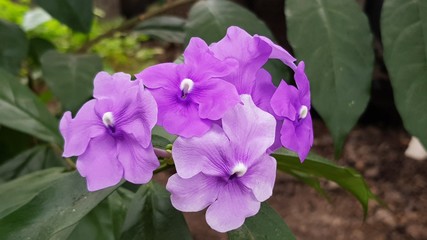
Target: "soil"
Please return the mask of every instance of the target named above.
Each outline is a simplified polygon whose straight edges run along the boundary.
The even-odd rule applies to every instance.
[[[273,195],[268,201],[284,219],[298,239],[320,240],[329,239],[362,240],[373,239],[378,240],[427,239],[427,161],[418,161],[404,157],[404,151],[410,139],[409,135],[402,129],[398,127],[381,127],[370,125],[363,125],[355,128],[349,135],[342,157],[336,162],[341,165],[355,168],[365,177],[373,192],[377,195],[387,204],[388,208],[383,207],[374,201],[370,202],[368,216],[364,221],[362,208],[355,198],[331,182],[322,182],[332,199],[330,203],[310,187],[288,175],[278,172]],[[227,239],[226,234],[217,233],[209,228],[204,218],[204,212],[197,213],[186,213],[185,216],[195,239],[205,240],[216,239]],[[332,139],[325,126],[320,120],[314,121],[315,137],[313,151],[325,157],[333,159]],[[157,176],[164,182],[167,176]]]

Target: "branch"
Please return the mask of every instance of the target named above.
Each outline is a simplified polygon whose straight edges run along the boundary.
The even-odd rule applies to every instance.
[[[110,30],[100,35],[84,44],[77,52],[82,53],[86,52],[92,48],[95,45],[104,39],[113,36],[117,32],[129,31],[133,28],[139,23],[152,18],[163,14],[168,11],[180,6],[193,3],[199,0],[178,0],[170,3],[166,4],[159,8],[152,11],[148,12],[126,21],[118,27],[110,29]]]

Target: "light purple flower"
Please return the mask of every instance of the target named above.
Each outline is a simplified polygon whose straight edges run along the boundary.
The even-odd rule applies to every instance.
[[[162,126],[170,133],[186,137],[200,136],[207,132],[211,127],[213,123],[221,118],[227,110],[231,108],[240,101],[237,91],[233,85],[222,79],[236,69],[236,65],[235,61],[229,60],[221,61],[215,57],[204,41],[199,38],[192,38],[184,53],[184,59],[185,63],[181,64],[168,63],[155,65],[144,70],[135,76],[150,90],[157,102],[159,110],[158,115],[158,125]]]
[[[244,223],[245,218],[255,215],[260,210],[260,202],[264,201],[272,195],[276,172],[276,160],[265,153],[274,140],[276,121],[272,115],[256,107],[250,96],[245,94],[240,96],[242,104],[237,105],[226,113],[222,119],[222,128],[215,124],[203,137],[183,138],[179,137],[175,142],[172,152],[177,172],[169,179],[166,187],[171,193],[172,205],[179,210],[187,212],[199,211],[207,207],[206,218],[208,224],[214,229],[220,232],[224,232],[236,229]]]
[[[148,91],[144,89],[143,85],[131,80],[131,76],[123,73],[117,73],[111,76],[105,72],[101,72],[96,75],[94,82],[94,99],[84,104],[73,119],[70,112],[65,112],[60,123],[60,129],[65,141],[63,157],[78,156],[77,163],[77,169],[82,176],[87,178],[88,191],[94,191],[115,185],[123,178],[133,183],[139,184],[146,183],[152,178],[153,171],[159,166],[159,162],[154,152],[151,142],[151,131],[157,121],[157,108],[155,100]]]
[[[312,120],[310,112],[311,107],[310,98],[310,91],[309,82],[304,71],[305,66],[304,62],[300,62],[297,67],[294,76],[298,89],[293,86],[288,85],[285,81],[282,81],[271,99],[271,105],[276,115],[284,121],[280,131],[281,137],[281,143],[287,148],[298,153],[301,163],[306,158],[310,149],[313,144],[313,133]]]

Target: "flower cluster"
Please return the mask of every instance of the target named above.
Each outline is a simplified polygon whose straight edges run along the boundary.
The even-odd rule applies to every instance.
[[[93,191],[115,185],[123,179],[140,184],[148,182],[159,163],[151,142],[151,131],[155,124],[161,126],[168,132],[179,136],[173,145],[172,154],[177,173],[170,177],[166,187],[170,193],[173,206],[182,211],[199,211],[207,208],[206,221],[214,229],[223,233],[240,227],[247,217],[255,215],[260,210],[260,204],[272,195],[275,178],[276,162],[269,154],[282,146],[298,153],[301,162],[305,159],[313,142],[309,81],[306,75],[304,62],[295,63],[296,59],[285,50],[264,36],[252,35],[237,27],[230,27],[222,40],[208,46],[201,38],[192,38],[184,53],[184,62],[180,64],[170,63],[159,64],[148,68],[136,75],[136,81],[131,81],[131,75],[120,73],[111,75],[101,71],[94,79],[94,99],[84,104],[73,120],[70,112],[66,112],[61,120],[60,129],[65,141],[63,157],[77,156],[77,169],[87,180],[88,190]],[[263,68],[269,59],[278,59],[294,71],[295,87],[282,80],[277,88],[273,84],[271,74]]]

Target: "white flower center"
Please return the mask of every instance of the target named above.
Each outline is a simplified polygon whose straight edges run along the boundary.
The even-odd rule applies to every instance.
[[[302,105],[299,111],[299,118],[302,119],[306,118],[306,117],[308,113],[308,107],[304,105]]]
[[[108,127],[113,127],[114,125],[114,118],[112,112],[107,112],[103,114],[102,120],[105,126]]]
[[[194,86],[194,81],[188,78],[186,78],[182,80],[180,84],[180,88],[182,92],[182,95],[185,96],[189,93],[190,93]]]
[[[239,164],[235,165],[232,171],[232,175],[235,174],[239,177],[243,176],[246,172],[247,171],[247,167],[242,163],[237,163]]]

